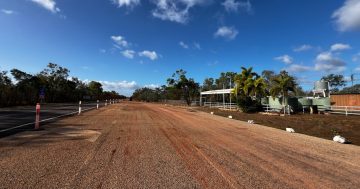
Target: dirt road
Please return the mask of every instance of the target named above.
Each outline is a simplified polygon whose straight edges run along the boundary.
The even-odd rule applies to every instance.
[[[337,144],[331,141],[299,134],[292,134],[279,130],[258,125],[252,125],[242,122],[208,114],[203,112],[160,105],[135,103],[123,103],[88,112],[82,115],[67,118],[47,126],[44,131],[21,133],[13,136],[0,139],[0,188],[190,188],[360,188],[360,146]]]

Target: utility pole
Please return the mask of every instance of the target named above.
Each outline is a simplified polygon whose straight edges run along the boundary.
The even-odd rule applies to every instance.
[[[231,102],[232,104],[231,97],[231,90],[232,92],[231,88],[232,90],[232,85],[231,76],[229,77],[230,81],[230,88],[229,86],[230,90],[229,96],[230,100],[230,111],[232,107],[232,106]]]
[[[225,110],[225,93],[223,91],[223,107]],[[225,89],[225,84],[223,82],[223,89]]]

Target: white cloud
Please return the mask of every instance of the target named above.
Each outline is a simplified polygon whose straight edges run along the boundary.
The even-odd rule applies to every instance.
[[[332,15],[332,18],[336,20],[335,21],[338,30],[343,32],[347,31],[360,30],[360,0],[346,0],[342,7],[341,7],[335,11]]]
[[[134,89],[138,88],[138,86],[136,82],[134,81],[120,81],[116,82],[106,81],[99,81],[103,86],[105,90],[109,90],[124,89]]]
[[[138,84],[134,81],[97,81],[102,84],[104,90],[107,91],[115,91],[120,93],[121,94],[127,95],[130,96],[134,91],[135,90],[139,88]]]
[[[136,52],[132,50],[125,50],[121,52],[122,55],[127,58],[132,59],[134,58]]]
[[[360,67],[358,67],[353,70],[356,72],[360,72]]]
[[[180,40],[179,45],[185,49],[188,49],[190,47],[182,41],[181,42]]]
[[[231,40],[235,39],[238,34],[238,31],[233,27],[221,26],[223,27],[217,28],[219,29],[215,32],[214,36],[217,37],[221,37],[225,38],[229,40]]]
[[[312,67],[296,64],[292,64],[286,68],[287,71],[292,72],[304,72],[312,70],[313,69]]]
[[[305,45],[302,45],[293,49],[295,52],[300,52],[310,50],[313,48],[311,45],[303,44]]]
[[[201,50],[201,45],[199,43],[195,42],[194,41],[194,45],[193,43],[195,49],[200,50]]]
[[[220,61],[214,60],[216,61],[210,62],[206,65],[211,66],[215,66],[220,63],[218,62]]]
[[[352,57],[352,61],[355,62],[359,61],[360,59],[360,52],[356,54]]]
[[[1,9],[1,12],[8,15],[11,15],[17,13],[15,11],[6,9]]]
[[[252,11],[252,6],[249,0],[245,1],[245,2],[233,0],[225,0],[222,4],[227,12],[238,12],[240,8],[241,9],[244,9],[247,13],[251,13]]]
[[[206,0],[154,0],[152,1],[156,4],[156,8],[152,11],[152,15],[156,18],[158,18],[162,20],[166,20],[180,23],[184,24],[188,22],[189,18],[189,9],[196,5],[201,4]]]
[[[351,46],[347,44],[335,43],[337,44],[334,44],[332,45],[330,50],[333,51],[340,51],[344,50],[351,49]]]
[[[124,37],[119,35],[120,36],[111,36],[111,39],[119,46],[114,46],[118,48],[124,47],[128,47],[129,45],[129,44],[125,39]]]
[[[134,7],[140,4],[140,0],[112,0],[114,4],[115,3],[118,7],[123,7],[123,6],[132,8],[133,7]]]
[[[293,58],[291,56],[287,55],[284,55],[276,57],[274,59],[282,62],[286,64],[290,64],[293,63]]]
[[[322,52],[316,57],[315,70],[319,71],[330,72],[340,72],[345,71],[346,67],[346,63],[342,60],[336,57],[335,58],[331,52]]]
[[[158,59],[158,56],[156,52],[154,51],[150,51],[144,50],[146,51],[139,52],[138,55],[143,57],[143,56],[148,58],[152,60],[154,60]]]
[[[33,2],[52,12],[52,13],[56,13],[60,12],[60,10],[56,5],[56,4],[55,0],[30,0]]]
[[[144,87],[152,89],[158,88],[161,86],[157,84],[147,84],[149,85],[144,85]]]

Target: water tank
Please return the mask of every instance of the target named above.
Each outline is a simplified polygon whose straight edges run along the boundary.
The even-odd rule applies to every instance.
[[[331,101],[329,97],[324,97],[326,98],[315,98],[311,101],[313,101],[313,105],[316,105],[318,109],[319,110],[323,110],[329,108],[330,104],[331,106]]]
[[[269,97],[265,97],[261,98],[261,104],[264,105],[269,104]],[[270,96],[270,98],[271,98],[271,97]]]
[[[329,90],[329,87],[328,82],[322,81],[316,81],[314,87],[315,90]]]
[[[298,99],[299,106],[301,106],[298,108],[303,108],[304,106],[304,108],[308,107],[312,105],[312,99],[304,98],[306,97],[302,97]]]

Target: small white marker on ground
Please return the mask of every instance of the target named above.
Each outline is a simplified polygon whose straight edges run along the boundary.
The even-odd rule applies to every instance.
[[[292,128],[286,128],[286,131],[291,133],[295,133],[294,129]]]
[[[343,137],[339,135],[335,135],[337,136],[334,136],[333,141],[343,144],[346,142],[346,139]]]

